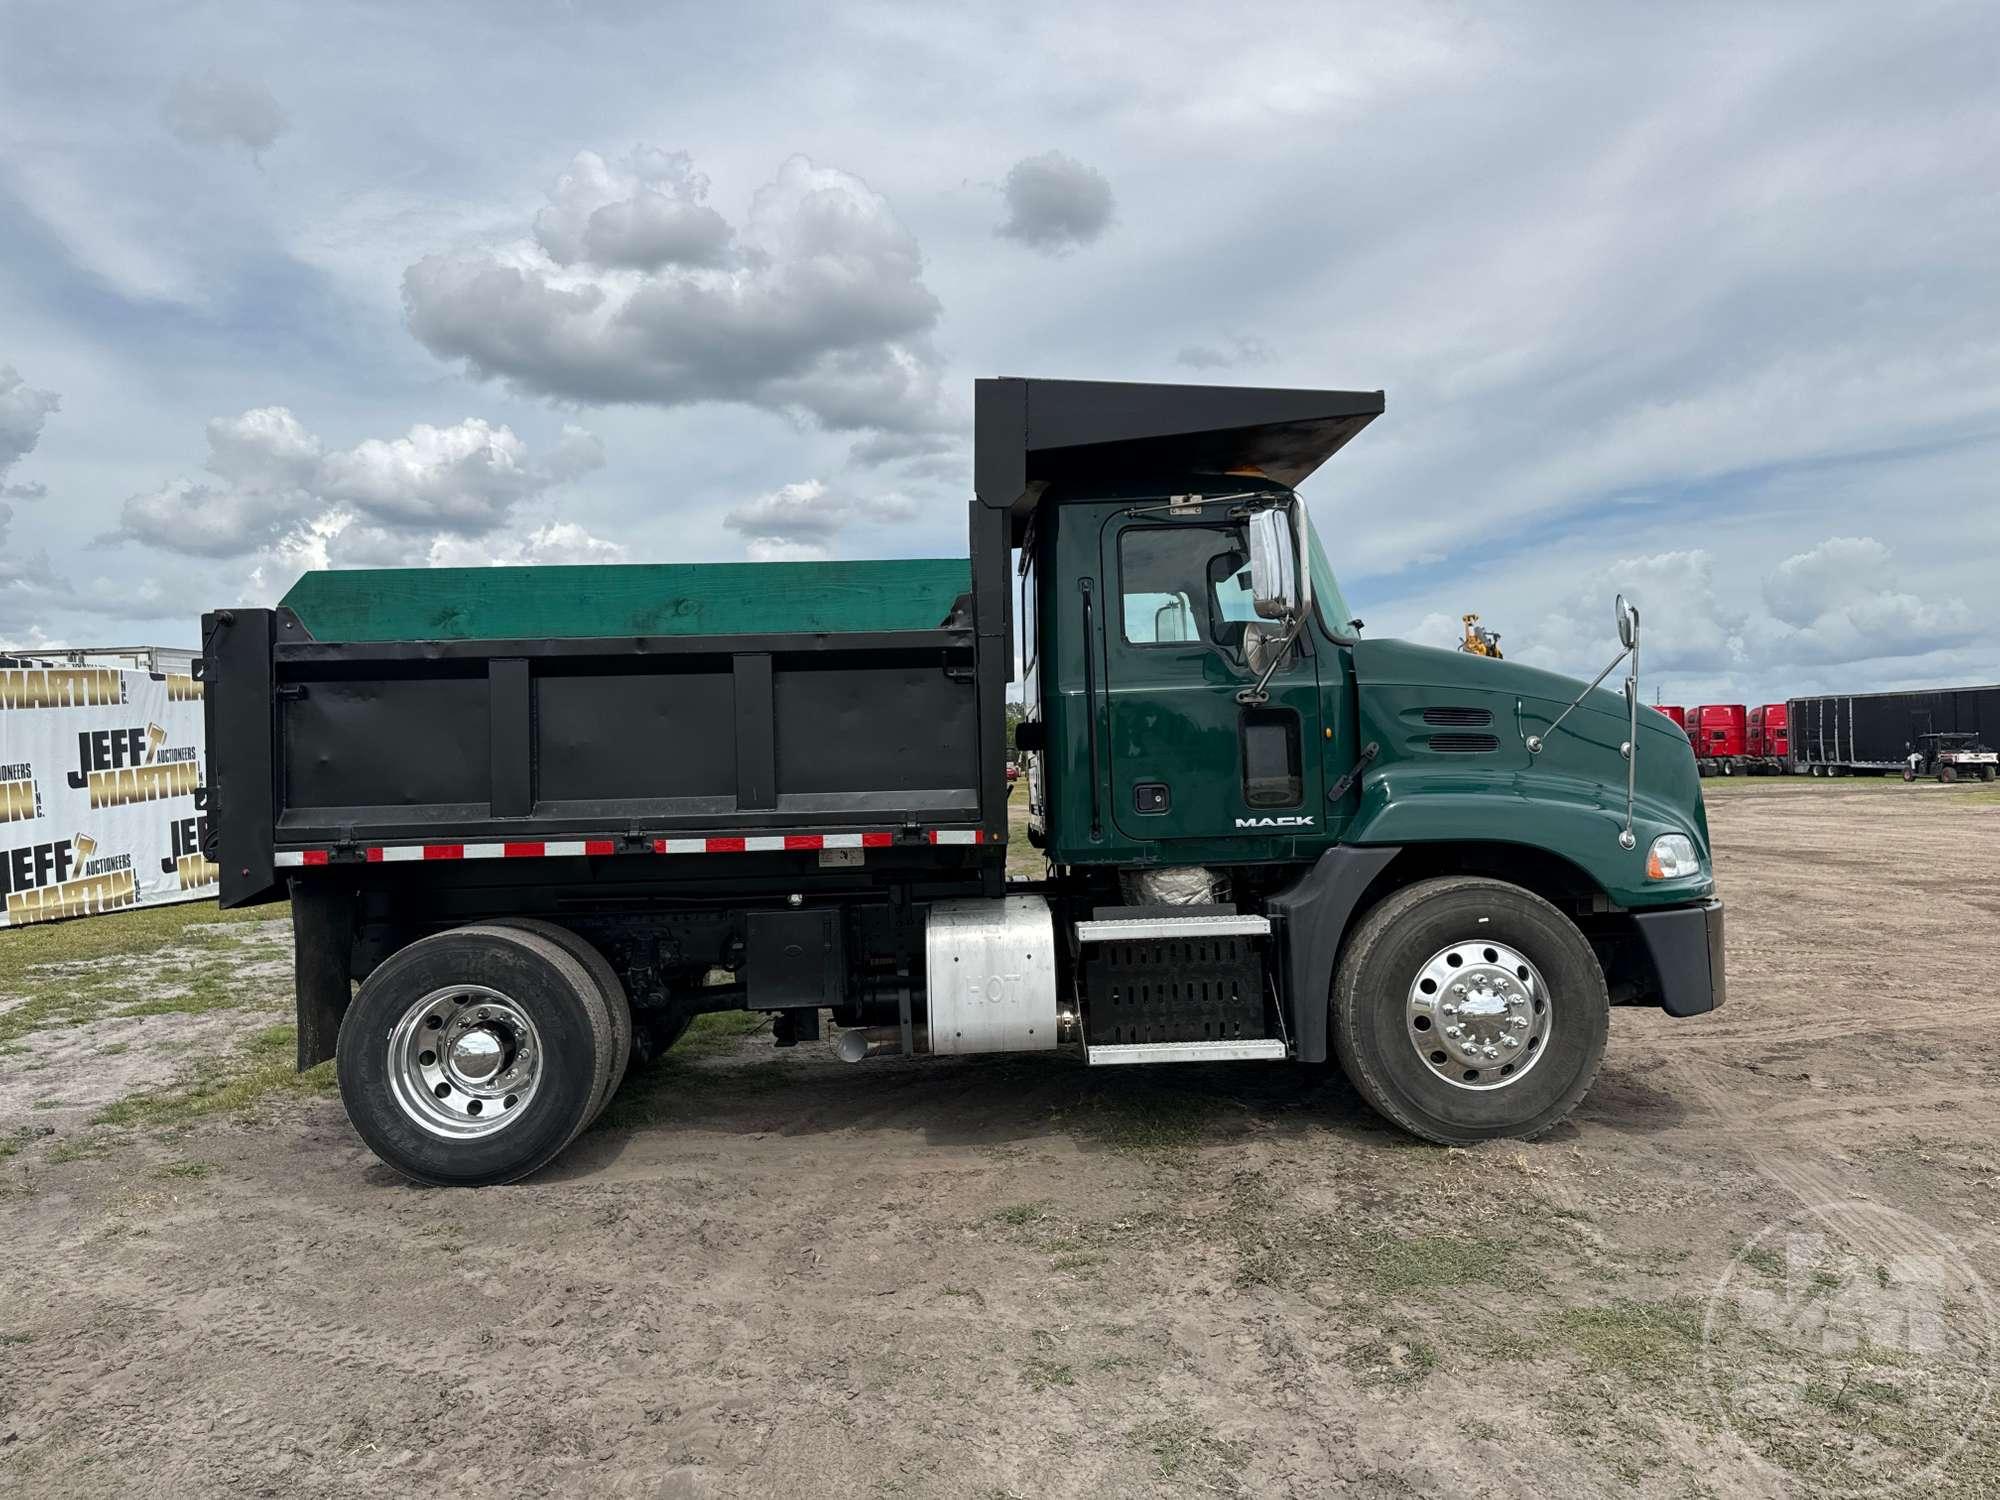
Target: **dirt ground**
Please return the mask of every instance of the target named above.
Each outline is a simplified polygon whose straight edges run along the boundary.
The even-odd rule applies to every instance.
[[[709,1025],[630,1083],[603,1122],[535,1181],[470,1193],[415,1189],[375,1162],[349,1128],[325,1076],[287,1074],[285,927],[182,911],[0,937],[0,1491],[20,1495],[1240,1496],[1775,1496],[1863,1491],[1972,1497],[2000,1493],[2000,1423],[1988,1398],[2000,1260],[1992,1212],[2000,1176],[2000,802],[1990,790],[1865,782],[1712,782],[1711,815],[1729,918],[1730,1005],[1696,1021],[1617,1011],[1602,1080],[1573,1121],[1543,1143],[1445,1151],[1406,1140],[1366,1113],[1344,1084],[1270,1066],[1088,1070],[1067,1056],[862,1063]]]

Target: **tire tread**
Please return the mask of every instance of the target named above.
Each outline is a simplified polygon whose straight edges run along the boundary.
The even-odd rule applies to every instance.
[[[1338,962],[1334,983],[1332,1026],[1336,1056],[1352,1084],[1370,1106],[1400,1128],[1421,1139],[1444,1145],[1464,1145],[1487,1137],[1464,1132],[1448,1134],[1410,1115],[1354,1042],[1362,1000],[1357,978],[1372,955],[1412,910],[1440,897],[1464,893],[1501,891],[1539,905],[1560,922],[1569,923],[1560,910],[1536,893],[1508,882],[1477,876],[1446,876],[1416,882],[1385,897],[1365,914]],[[1531,1140],[1540,1139],[1568,1119],[1588,1092],[1602,1055],[1600,1051],[1563,1107],[1530,1129],[1506,1135],[1508,1139]],[[1593,957],[1592,969],[1597,975],[1595,1001],[1609,1009],[1608,992]]]

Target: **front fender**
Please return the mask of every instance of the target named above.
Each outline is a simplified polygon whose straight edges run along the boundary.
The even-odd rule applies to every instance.
[[[1639,794],[1633,812],[1634,847],[1627,851],[1618,840],[1624,821],[1624,788],[1554,770],[1396,766],[1364,778],[1359,807],[1342,840],[1350,844],[1403,846],[1463,842],[1514,844],[1558,855],[1584,872],[1611,900],[1624,907],[1653,907],[1705,899],[1713,893],[1706,838],[1675,805]],[[1671,881],[1646,880],[1646,854],[1653,839],[1669,832],[1692,836],[1703,857],[1704,873]]]

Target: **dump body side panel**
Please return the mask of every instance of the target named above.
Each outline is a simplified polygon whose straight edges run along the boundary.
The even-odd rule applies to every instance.
[[[396,860],[390,849],[500,850],[607,843],[618,852],[679,852],[691,840],[755,850],[779,835],[996,843],[982,767],[1004,753],[983,721],[980,684],[971,628],[855,634],[529,641],[321,642],[286,638],[303,633],[286,616],[242,609],[216,641],[209,711],[219,732],[211,742],[224,868],[253,871],[224,895],[232,904],[282,894],[269,881],[272,845],[335,859]]]

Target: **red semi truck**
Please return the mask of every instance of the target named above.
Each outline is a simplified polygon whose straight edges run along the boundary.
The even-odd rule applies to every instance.
[[[1687,716],[1685,708],[1679,705],[1655,705],[1655,711],[1669,718],[1683,733],[1687,733]]]
[[[1750,708],[1747,718],[1746,743],[1746,768],[1750,774],[1786,774],[1790,768],[1787,704],[1782,702]]]
[[[1747,754],[1747,717],[1745,705],[1700,705],[1690,711],[1687,730],[1694,749],[1699,776],[1733,775],[1744,766]]]

